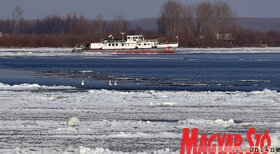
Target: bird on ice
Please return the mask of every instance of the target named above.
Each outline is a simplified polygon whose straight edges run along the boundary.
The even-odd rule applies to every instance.
[[[116,82],[115,80],[114,85],[117,86],[117,81]]]
[[[112,86],[112,81],[110,79],[108,84],[110,85],[108,86]]]
[[[84,80],[81,81],[81,82],[82,87],[83,86],[85,85]]]

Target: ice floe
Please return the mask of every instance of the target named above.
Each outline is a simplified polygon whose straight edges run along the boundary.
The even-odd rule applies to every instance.
[[[267,89],[262,91],[242,92],[208,92],[170,91],[118,91],[100,90],[78,91],[52,90],[37,90],[33,91],[29,89],[39,89],[45,86],[27,84],[23,85],[9,85],[1,83],[0,86],[0,126],[1,138],[9,138],[0,142],[0,146],[4,149],[0,149],[0,153],[93,153],[97,152],[106,153],[177,153],[180,148],[181,136],[183,128],[199,128],[200,131],[207,134],[228,132],[245,134],[248,128],[255,127],[256,131],[263,133],[267,128],[271,136],[273,147],[279,147],[280,131],[280,116],[279,112],[280,108],[280,93]],[[73,127],[66,124],[71,117],[78,117],[79,122],[75,121],[75,126]],[[46,88],[55,88],[51,86]]]
[[[0,90],[38,90],[40,89],[51,90],[68,89],[75,89],[74,87],[68,86],[55,86],[57,85],[52,86],[48,86],[36,84],[31,84],[27,83],[16,85],[12,85],[1,83],[0,84]]]
[[[90,52],[76,53],[72,53],[72,48],[53,48],[44,47],[40,48],[0,48],[0,57],[13,56],[102,56],[109,55],[99,52]],[[280,53],[280,48],[278,47],[268,47],[264,48],[248,47],[243,47],[239,48],[178,48],[176,54],[189,53]],[[137,59],[142,58],[140,59],[158,58],[160,57],[154,57],[148,56],[146,57],[137,57]],[[121,57],[124,59],[132,59],[136,57],[134,57]]]
[[[280,48],[278,47],[268,47],[264,48],[252,47],[242,47],[238,48],[178,48],[177,51],[181,53],[280,53]]]
[[[71,117],[67,123],[67,125],[72,126],[76,126],[80,125],[80,122],[78,118],[76,117]]]

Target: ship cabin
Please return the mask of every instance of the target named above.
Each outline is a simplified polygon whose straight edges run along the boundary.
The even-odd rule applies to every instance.
[[[143,35],[127,35],[127,41],[130,42],[134,41],[137,42],[143,41],[144,39]]]
[[[145,40],[143,35],[127,35],[127,42],[136,42],[137,44],[137,48],[155,48],[158,43],[158,41],[156,39],[152,40]]]
[[[152,40],[145,40],[143,36],[144,35],[128,35],[127,34],[126,39],[114,39],[111,37],[112,39],[108,39],[103,41],[100,43],[91,43],[90,48],[91,49],[102,49],[106,50],[113,49],[143,49],[156,48],[158,43],[158,42],[156,39]]]

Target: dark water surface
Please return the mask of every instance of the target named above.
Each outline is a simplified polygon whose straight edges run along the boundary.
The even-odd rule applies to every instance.
[[[0,57],[0,82],[12,85],[25,83],[45,85],[61,85],[72,86],[84,89],[104,89],[127,90],[179,90],[202,91],[247,91],[268,89],[280,91],[280,53],[268,53],[270,54],[258,53],[246,54],[242,53],[238,54],[214,54],[200,53],[198,54],[176,54],[154,55],[123,55],[87,57],[30,57]],[[80,84],[84,80],[84,86]]]

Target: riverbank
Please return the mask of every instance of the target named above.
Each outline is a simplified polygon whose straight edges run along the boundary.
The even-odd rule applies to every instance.
[[[101,37],[97,38],[90,34],[79,35],[71,34],[3,34],[2,37],[0,35],[0,47],[5,48],[3,47],[10,48],[17,48],[26,47],[30,48],[41,47],[58,47],[71,48],[78,44],[90,42],[100,42],[102,39],[107,37]],[[251,47],[264,47],[268,46],[275,47],[279,46],[279,44],[276,36],[276,38],[271,40],[265,43],[262,41],[256,41],[244,43],[236,43],[232,42],[232,43],[214,38],[209,42],[204,40],[198,39],[193,39],[187,38],[189,39],[183,37],[179,38],[179,46],[185,48],[208,48],[206,47],[215,48],[228,48]],[[147,33],[143,33],[146,39],[153,39],[158,38],[164,42],[164,38],[157,34],[151,33],[152,34]],[[242,35],[241,39],[248,38],[252,37],[243,36]]]
[[[21,34],[15,35],[17,34],[11,34],[1,37],[0,38],[0,47],[13,48],[30,47],[28,48],[45,47],[73,47],[77,44],[89,41],[93,39],[89,36],[72,35],[52,34],[54,35],[48,34]]]

